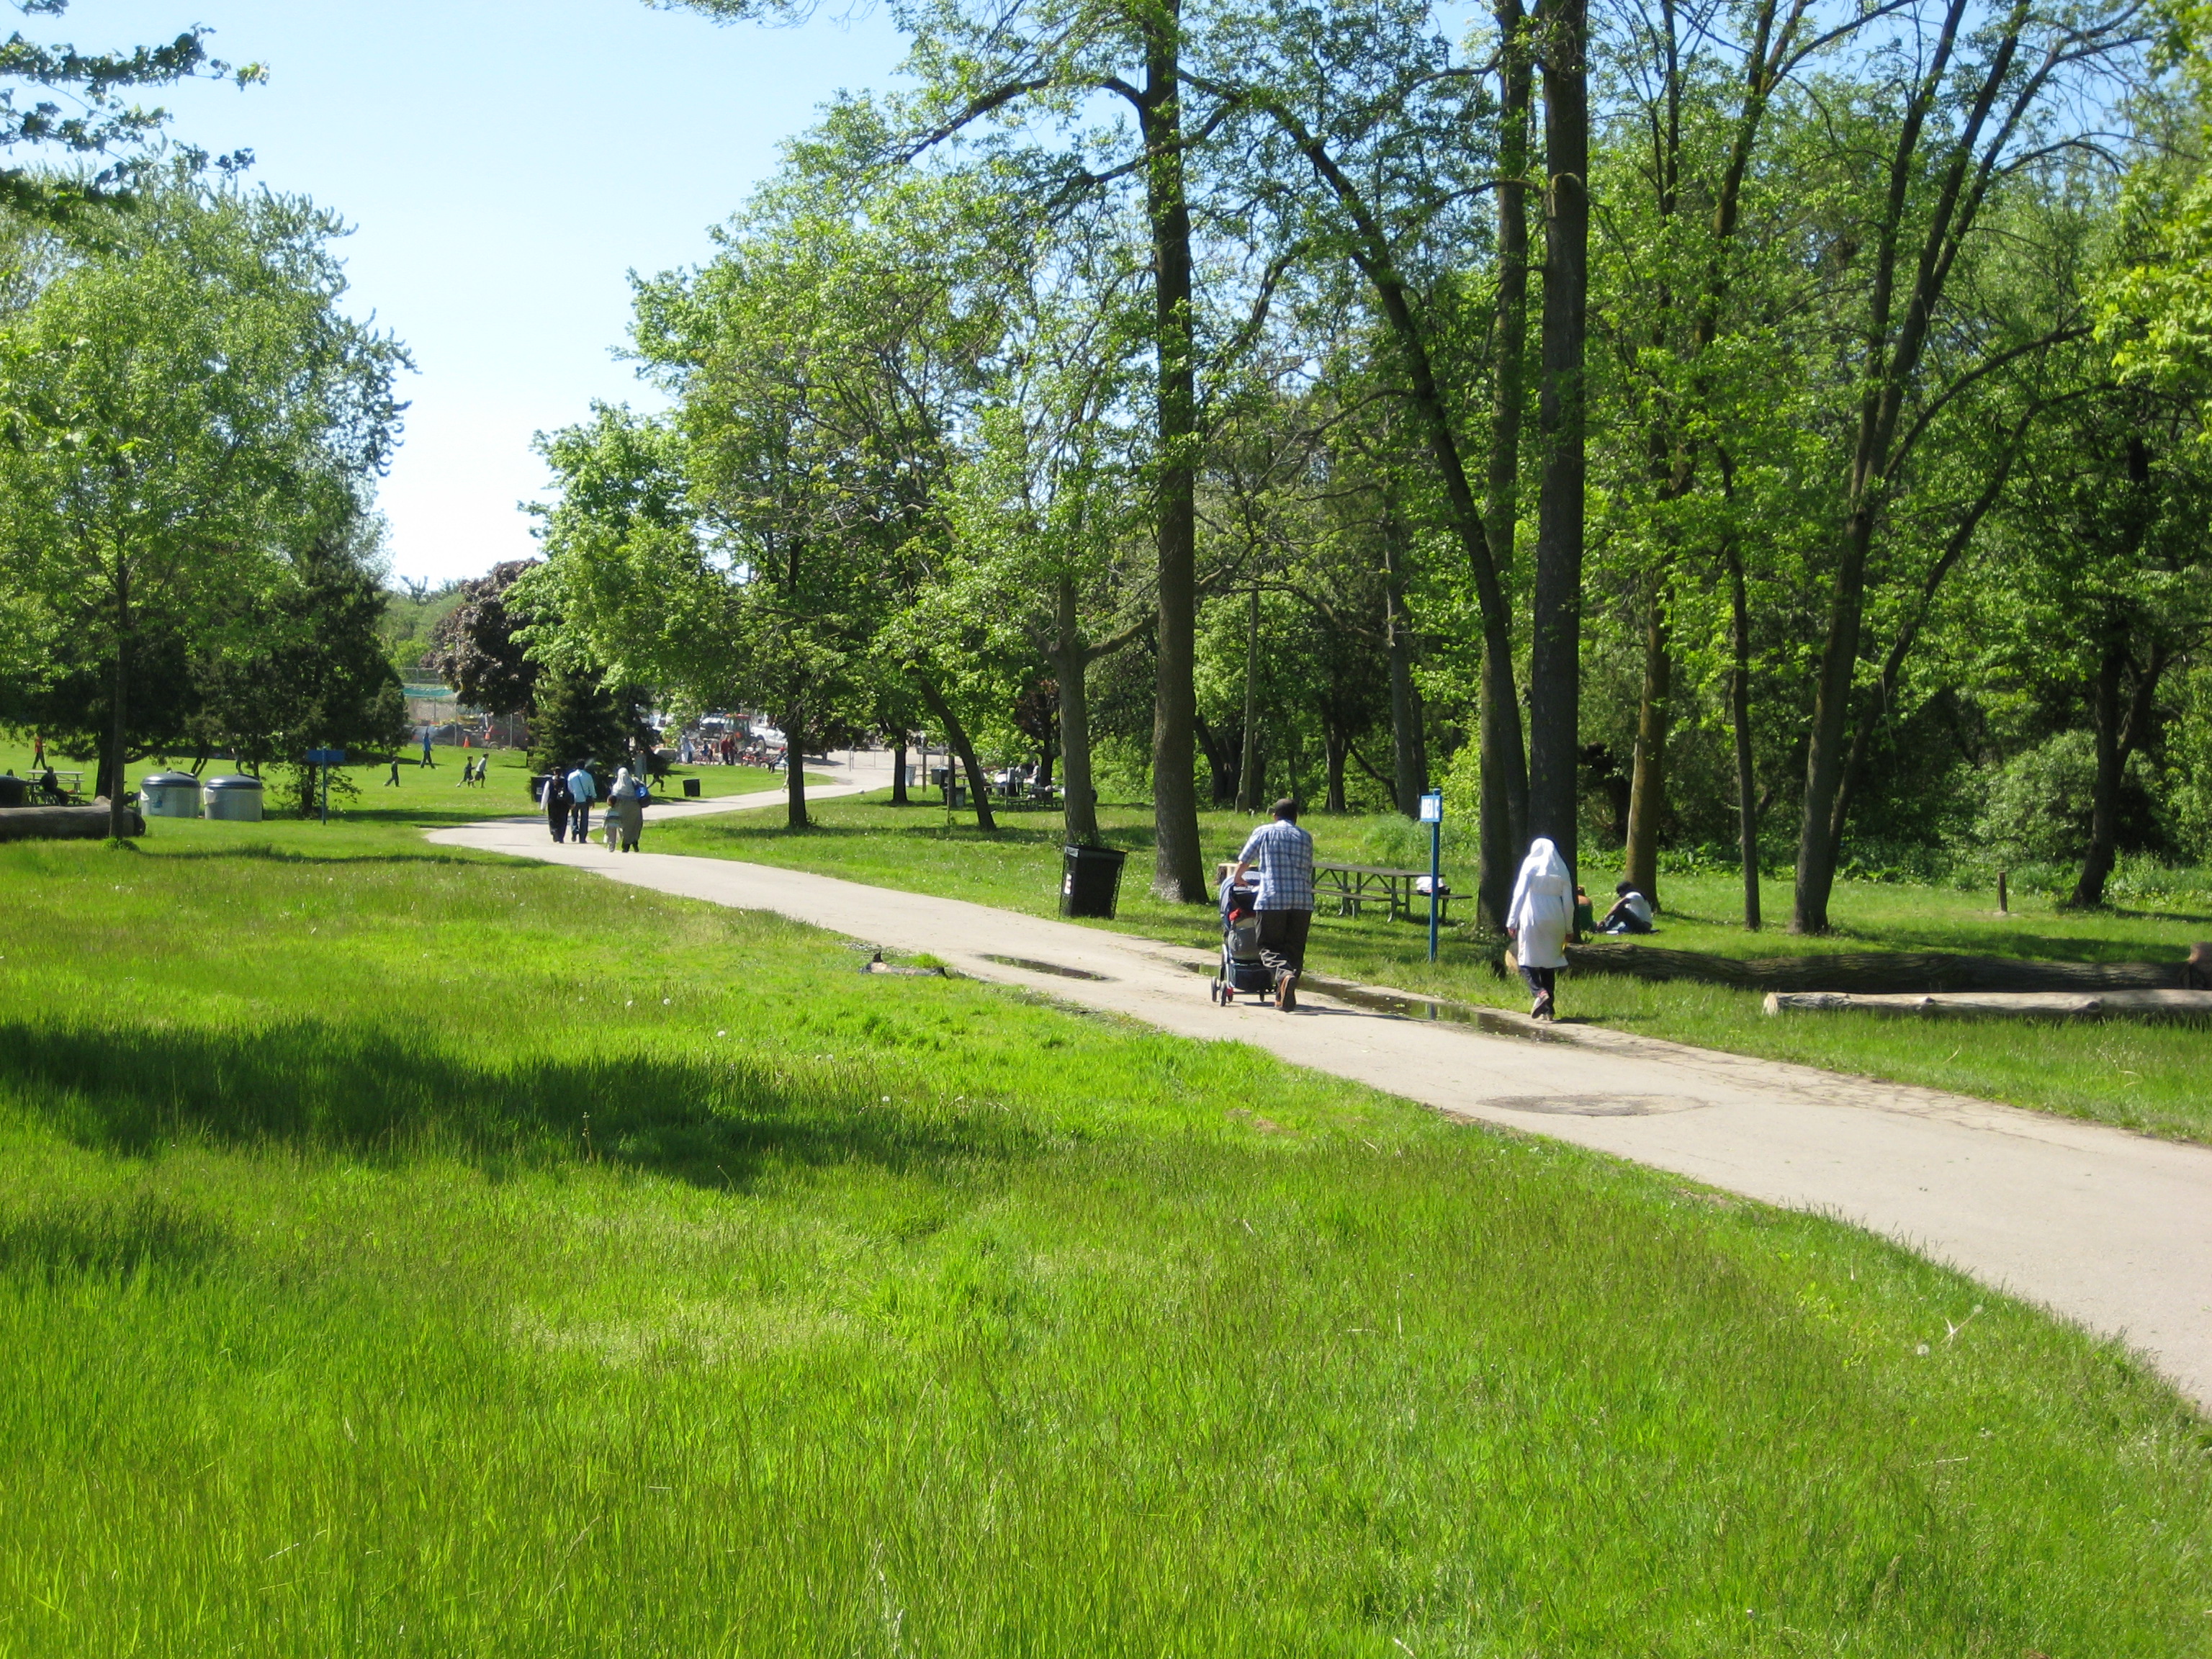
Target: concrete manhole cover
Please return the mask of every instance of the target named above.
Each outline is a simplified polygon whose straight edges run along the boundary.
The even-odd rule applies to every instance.
[[[1593,1094],[1509,1097],[1493,1098],[1482,1103],[1486,1106],[1515,1111],[1600,1117],[1652,1115],[1693,1110],[1710,1105],[1708,1102],[1682,1097]]]

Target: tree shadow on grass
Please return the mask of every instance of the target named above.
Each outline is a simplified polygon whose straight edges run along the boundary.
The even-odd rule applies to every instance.
[[[276,1147],[386,1161],[438,1154],[464,1158],[495,1174],[514,1166],[593,1163],[626,1166],[703,1187],[744,1189],[771,1164],[832,1165],[859,1162],[902,1172],[1032,1155],[1042,1143],[1011,1115],[883,1104],[871,1077],[791,1077],[750,1060],[660,1058],[629,1053],[584,1059],[499,1056],[480,1061],[413,1034],[300,1020],[249,1031],[182,1030],[136,1023],[95,1025],[0,1024],[0,1087],[79,1146],[121,1156],[144,1156],[181,1139],[245,1151]]]
[[[142,1193],[116,1197],[70,1196],[42,1201],[19,1213],[0,1212],[0,1279],[33,1279],[55,1285],[78,1279],[130,1279],[147,1272],[192,1273],[228,1253],[234,1240],[222,1224],[152,1194]]]
[[[407,850],[382,853],[318,853],[265,843],[246,843],[230,847],[201,847],[157,851],[149,855],[179,862],[222,862],[242,860],[312,866],[359,865],[476,865],[513,861],[505,855],[471,849],[423,846],[420,851]]]

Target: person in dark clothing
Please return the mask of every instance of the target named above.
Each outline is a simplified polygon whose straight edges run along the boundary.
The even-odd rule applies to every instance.
[[[563,843],[569,822],[571,802],[564,779],[556,771],[548,775],[544,788],[543,801],[552,840],[556,843]]]

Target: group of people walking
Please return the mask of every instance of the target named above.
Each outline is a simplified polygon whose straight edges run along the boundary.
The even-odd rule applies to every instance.
[[[587,763],[580,762],[564,775],[556,770],[546,776],[542,798],[550,836],[556,844],[570,839],[580,846],[590,838],[592,809],[599,798],[599,784]],[[649,798],[647,786],[625,766],[618,769],[605,793],[605,831],[608,850],[636,851],[641,836],[643,809]]]

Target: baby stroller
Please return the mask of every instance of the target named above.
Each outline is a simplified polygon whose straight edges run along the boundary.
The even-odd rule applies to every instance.
[[[1237,994],[1265,994],[1273,989],[1272,973],[1261,957],[1260,948],[1260,922],[1255,910],[1256,891],[1253,888],[1235,886],[1231,879],[1224,879],[1218,896],[1224,936],[1218,976],[1209,990],[1213,1001],[1224,1006],[1232,1004]]]

